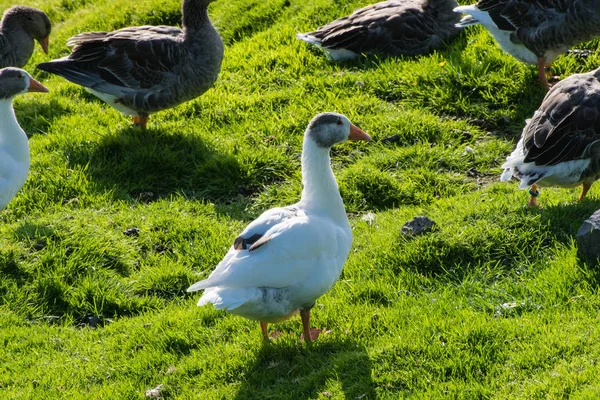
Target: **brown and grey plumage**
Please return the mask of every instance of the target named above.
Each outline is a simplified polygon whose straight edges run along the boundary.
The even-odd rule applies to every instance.
[[[480,0],[477,4],[455,8],[456,12],[468,14],[458,25],[462,27],[471,25],[480,24],[487,28],[504,50],[520,60],[538,66],[539,79],[545,86],[549,87],[544,69],[551,64],[555,58],[575,45],[592,39],[600,35],[600,1],[596,0]]]
[[[124,28],[113,32],[94,32],[78,34],[67,41],[68,45],[74,48],[69,56],[46,63],[38,64],[38,68],[61,76],[70,81],[85,87],[92,93],[126,115],[133,115],[135,123],[145,127],[148,117],[152,113],[172,107],[200,96],[212,86],[219,73],[223,56],[223,45],[219,35],[210,22],[207,7],[214,0],[184,0],[182,6],[182,29],[165,26],[145,26]]]
[[[324,49],[332,60],[352,59],[362,54],[374,54],[388,56],[412,56],[429,52],[439,47],[452,38],[460,31],[454,26],[461,18],[451,10],[458,5],[455,0],[391,0],[378,3],[356,10],[349,16],[343,17],[317,29],[313,32],[296,35],[300,39]]]
[[[513,176],[521,180],[520,188],[532,187],[529,205],[537,205],[536,196],[536,186],[548,186],[571,187],[583,185],[580,200],[584,198],[592,183],[600,178],[600,68],[588,73],[573,75],[558,83],[547,93],[540,107],[526,125],[516,148],[503,165],[504,171],[500,180],[509,180]]]
[[[51,23],[46,14],[42,11],[31,7],[23,6],[14,6],[4,11],[0,25],[0,68],[10,67],[9,66],[21,68],[28,62],[33,52],[35,45],[34,41],[38,41],[46,55],[48,52],[49,35],[51,30]]]

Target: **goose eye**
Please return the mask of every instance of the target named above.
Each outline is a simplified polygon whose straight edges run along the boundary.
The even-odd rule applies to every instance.
[[[344,123],[340,120],[338,120],[337,123],[337,125],[341,125]]]
[[[17,76],[19,79],[23,78],[23,75],[19,73]]]

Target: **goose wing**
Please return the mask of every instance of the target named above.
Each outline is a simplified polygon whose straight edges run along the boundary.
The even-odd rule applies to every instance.
[[[587,158],[591,155],[589,151],[597,151],[600,135],[600,84],[592,73],[573,76],[558,83],[545,97],[542,104],[526,127],[523,132],[523,142],[525,158],[524,162],[533,162],[537,165],[551,166],[563,162]]]
[[[182,31],[178,28],[163,26],[140,26],[121,29],[113,32],[90,32],[80,34],[69,39],[67,44],[73,47],[72,54],[62,59],[37,65],[41,69],[55,73],[75,83],[117,96],[122,93],[123,88],[137,90],[149,89],[175,79],[181,65],[188,53],[182,44]]]
[[[278,209],[268,211],[248,226],[238,237],[223,260],[206,280],[198,282],[190,287],[187,291],[194,291],[212,287],[265,287],[282,288],[304,281],[316,266],[324,268],[338,257],[338,248],[337,241],[343,236],[343,228],[332,223],[330,219],[319,217],[308,217],[303,211],[296,209]]]

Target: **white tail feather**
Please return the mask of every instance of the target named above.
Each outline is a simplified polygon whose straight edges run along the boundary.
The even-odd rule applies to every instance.
[[[297,38],[308,43],[319,46],[320,48],[321,44],[320,40],[311,35],[302,33],[298,33],[297,35],[296,33],[296,38]]]
[[[506,168],[501,175],[500,180],[501,181],[508,181],[512,179],[513,175],[513,169],[511,168]]]

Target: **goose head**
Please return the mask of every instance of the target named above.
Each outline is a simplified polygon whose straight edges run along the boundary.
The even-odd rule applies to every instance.
[[[370,141],[371,137],[360,129],[351,123],[348,118],[341,114],[328,112],[319,114],[312,119],[309,124],[306,133],[306,137],[314,142],[318,147],[327,149],[336,144],[344,142],[348,140],[363,140]]]
[[[21,29],[39,43],[45,53],[48,54],[49,35],[51,31],[51,23],[47,15],[42,11],[31,7],[23,6],[13,6],[4,13],[3,20],[3,27],[9,27],[14,26]]]
[[[21,69],[12,67],[0,69],[0,100],[5,100],[14,98],[16,95],[28,92],[48,92],[48,89],[39,82],[33,78],[25,71]]]

